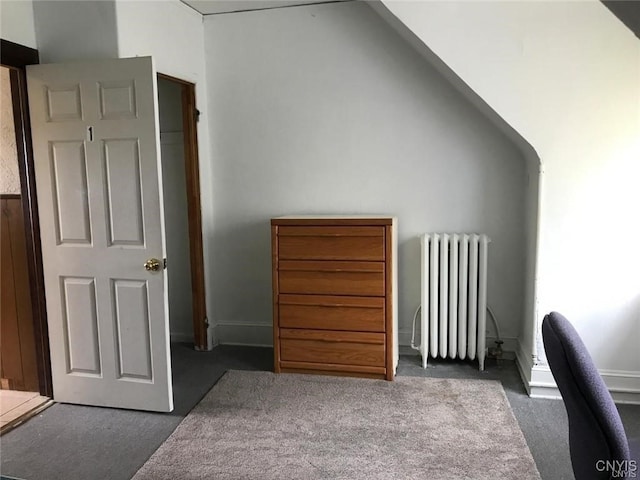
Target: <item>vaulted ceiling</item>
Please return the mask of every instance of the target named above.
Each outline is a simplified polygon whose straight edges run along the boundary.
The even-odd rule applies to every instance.
[[[208,15],[237,12],[243,11],[260,10],[321,3],[331,3],[344,0],[180,0],[184,3],[188,5],[204,15]]]
[[[603,4],[626,25],[629,29],[633,31],[638,38],[640,38],[640,0],[603,0]]]
[[[184,3],[188,5],[203,15],[210,15],[235,12],[278,8],[321,3],[331,3],[344,0],[180,0]],[[631,30],[640,39],[640,0],[602,0],[603,4]]]

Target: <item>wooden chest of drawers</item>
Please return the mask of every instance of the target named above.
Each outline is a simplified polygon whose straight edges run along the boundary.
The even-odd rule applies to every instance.
[[[302,216],[272,218],[274,362],[276,372],[297,372],[360,376],[392,380],[397,366],[398,354],[397,338],[396,225],[395,218],[382,216]]]

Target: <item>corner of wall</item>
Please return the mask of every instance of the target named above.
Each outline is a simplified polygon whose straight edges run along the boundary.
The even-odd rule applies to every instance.
[[[532,357],[526,353],[524,349],[520,343],[516,354],[516,364],[527,393],[531,398],[562,399],[549,366],[540,364],[535,364]],[[628,371],[598,370],[605,383],[615,403],[640,405],[640,373]]]
[[[523,323],[518,337],[517,362],[524,379],[532,377],[533,359],[537,357],[537,333],[539,329],[537,319],[537,281],[539,241],[540,232],[541,190],[543,170],[541,157],[528,139],[511,125],[462,78],[417,35],[398,18],[387,6],[384,1],[377,0],[367,4],[388,23],[415,49],[430,63],[497,128],[518,147],[525,161],[527,178],[527,186],[525,212],[526,216],[524,238],[526,245],[525,303],[523,314]],[[528,385],[528,380],[524,383]]]

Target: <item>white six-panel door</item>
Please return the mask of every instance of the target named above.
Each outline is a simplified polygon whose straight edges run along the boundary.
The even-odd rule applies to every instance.
[[[61,402],[170,412],[173,408],[166,281],[166,274],[161,265],[165,250],[159,146],[156,76],[151,57],[143,57],[87,63],[39,65],[28,67],[27,72],[47,307],[54,399]],[[143,266],[147,260],[154,257],[160,260],[159,271],[149,271]]]

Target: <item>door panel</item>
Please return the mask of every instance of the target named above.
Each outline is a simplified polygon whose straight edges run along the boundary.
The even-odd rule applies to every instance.
[[[109,246],[125,245],[134,246],[144,246],[144,239],[142,193],[140,188],[141,170],[139,151],[137,139],[112,139],[103,141],[103,150],[105,169],[105,187],[108,197],[107,207],[108,211]]]
[[[64,331],[65,349],[67,353],[66,360],[67,373],[83,375],[100,376],[102,372],[100,362],[101,356],[98,335],[99,330],[96,303],[95,278],[74,278],[62,278],[62,318]]]
[[[147,259],[165,257],[164,227],[160,175],[156,77],[151,57],[89,63],[38,65],[27,69],[37,185],[50,342],[54,400],[64,402],[170,412],[173,406],[169,349],[169,332],[165,271],[149,272],[142,266]]]
[[[117,372],[118,378],[143,380],[152,381],[150,339],[150,324],[147,285],[147,281],[123,280],[113,280],[113,286],[115,302],[115,321],[117,333],[117,356],[118,368]]]
[[[53,195],[53,200],[55,204],[54,218],[57,237],[57,244],[91,244],[91,233],[89,207],[87,196],[87,170],[85,150],[83,141],[59,141],[52,142],[50,151]]]
[[[46,120],[49,122],[66,122],[74,120],[82,120],[83,117],[81,105],[80,84],[76,83],[66,85],[62,82],[56,85],[47,85],[44,87],[46,92]]]
[[[130,80],[120,80],[122,81],[99,82],[100,102],[100,115],[101,119],[121,119],[136,118],[135,83]]]

